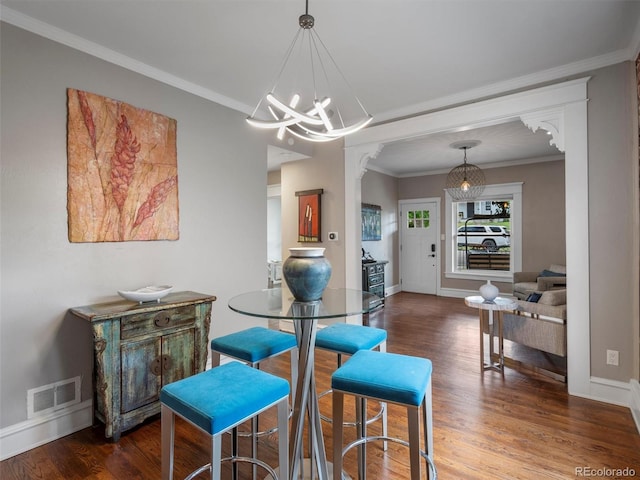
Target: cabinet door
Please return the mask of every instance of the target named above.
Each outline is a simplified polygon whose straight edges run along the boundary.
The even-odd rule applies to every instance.
[[[123,343],[121,347],[121,376],[122,380],[121,389],[121,413],[125,413],[155,401],[159,400],[159,391],[161,387],[161,370],[154,363],[155,359],[160,359],[161,349],[161,337],[154,337],[138,341]]]
[[[195,329],[188,329],[163,336],[162,341],[163,375],[162,380],[163,385],[176,381],[196,373],[195,350],[194,346],[195,338]]]

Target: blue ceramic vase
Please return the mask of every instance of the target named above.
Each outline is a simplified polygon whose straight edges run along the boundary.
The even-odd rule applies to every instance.
[[[283,277],[289,289],[297,301],[306,302],[320,300],[330,278],[332,270],[331,264],[324,256],[325,248],[307,247],[289,248],[290,255],[283,263],[282,271]]]

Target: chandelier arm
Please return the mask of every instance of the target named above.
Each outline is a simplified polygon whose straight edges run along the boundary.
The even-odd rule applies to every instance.
[[[291,108],[277,99],[272,93],[267,95],[267,101],[275,107],[283,112],[283,113],[291,115],[293,117],[298,119],[298,121],[308,123],[312,125],[322,125],[323,123],[322,119],[303,113]],[[311,110],[315,113],[315,109]]]
[[[335,138],[323,136],[321,136],[315,133],[312,133],[303,128],[300,124],[296,124],[291,126],[285,127],[288,132],[294,136],[307,141],[316,142],[327,142],[335,140]]]
[[[351,126],[339,129],[335,129],[331,131],[319,131],[315,130],[311,127],[308,127],[300,123],[296,124],[296,126],[312,135],[317,135],[317,136],[334,140],[342,136],[354,133],[359,130],[363,128],[367,125],[373,120],[373,116],[368,116],[368,117]]]

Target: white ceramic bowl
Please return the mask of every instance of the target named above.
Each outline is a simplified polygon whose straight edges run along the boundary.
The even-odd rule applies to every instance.
[[[164,285],[162,286],[149,286],[130,291],[118,291],[117,293],[124,298],[131,301],[139,302],[139,303],[156,301],[157,303],[162,298],[169,294],[173,288],[172,286]]]

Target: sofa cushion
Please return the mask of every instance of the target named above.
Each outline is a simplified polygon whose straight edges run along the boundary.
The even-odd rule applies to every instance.
[[[551,306],[566,305],[566,289],[559,289],[557,290],[552,290],[544,291],[538,301],[538,303]]]

